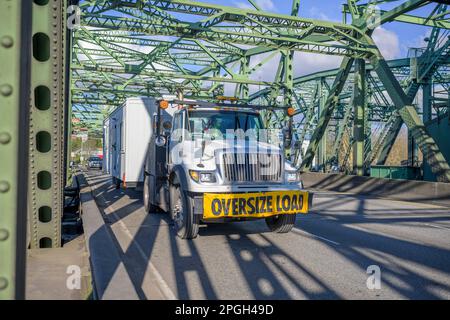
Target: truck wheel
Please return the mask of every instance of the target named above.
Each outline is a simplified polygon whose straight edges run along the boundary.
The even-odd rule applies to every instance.
[[[120,189],[120,184],[121,186],[120,180],[115,177],[113,177],[113,183],[116,189]]]
[[[152,204],[150,200],[150,194],[152,191],[152,189],[150,185],[150,180],[149,176],[146,175],[144,181],[143,196],[143,200],[146,213],[155,213],[158,211],[158,207]]]
[[[179,185],[174,185],[170,187],[170,210],[172,219],[178,236],[183,239],[193,239],[197,237],[199,229],[199,216],[193,214],[193,207],[189,198],[181,190]]]
[[[266,223],[270,231],[277,233],[287,233],[291,231],[295,223],[296,219],[296,215],[294,214],[283,214],[285,215],[280,215],[272,217],[266,218]]]

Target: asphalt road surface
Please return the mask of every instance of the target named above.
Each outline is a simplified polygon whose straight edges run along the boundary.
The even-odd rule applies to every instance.
[[[141,299],[153,299],[156,282],[166,298],[187,299],[450,299],[450,209],[431,205],[330,193],[317,193],[312,210],[308,215],[298,217],[295,229],[290,234],[275,234],[268,232],[265,221],[228,223],[201,227],[199,237],[191,242],[176,237],[167,214],[145,214],[140,192],[133,189],[117,190],[113,187],[109,177],[91,170],[88,174],[89,182],[95,187],[96,200],[110,229],[127,271]],[[374,272],[378,267],[380,271],[380,289],[374,289]]]

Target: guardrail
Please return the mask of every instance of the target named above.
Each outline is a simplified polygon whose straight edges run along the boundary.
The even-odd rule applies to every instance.
[[[396,180],[380,178],[346,175],[336,174],[314,173],[309,172],[302,174],[304,188],[366,195],[397,200],[425,203],[450,207],[450,183],[443,183],[419,181],[407,180]]]

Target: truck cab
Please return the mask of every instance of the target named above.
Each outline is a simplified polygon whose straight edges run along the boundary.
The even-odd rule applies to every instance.
[[[313,195],[303,190],[300,175],[286,158],[278,136],[265,128],[259,112],[253,108],[233,107],[216,107],[209,104],[205,106],[190,103],[186,105],[178,105],[171,123],[161,118],[160,130],[150,142],[145,169],[144,200],[146,210],[150,213],[158,209],[169,212],[179,237],[188,239],[197,237],[200,224],[264,219],[271,231],[281,233],[289,232],[295,224],[297,213],[307,214]]]

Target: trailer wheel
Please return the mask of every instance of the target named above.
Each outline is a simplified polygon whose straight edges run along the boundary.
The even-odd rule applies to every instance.
[[[275,233],[287,233],[291,231],[295,223],[296,219],[296,215],[294,214],[283,214],[285,215],[280,215],[272,217],[266,218],[265,220],[267,225],[270,230],[271,231]]]
[[[121,182],[120,181],[120,180],[115,177],[113,177],[113,185],[114,185],[116,189],[120,189]]]
[[[143,196],[143,200],[146,213],[154,213],[158,212],[158,207],[152,204],[150,200],[151,188],[150,183],[150,179],[148,175],[146,175],[144,181]]]
[[[170,211],[173,222],[178,236],[183,239],[193,239],[197,237],[199,229],[199,216],[193,214],[193,207],[191,201],[185,193],[181,191],[180,185],[171,185],[170,190]]]

